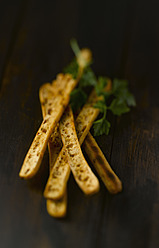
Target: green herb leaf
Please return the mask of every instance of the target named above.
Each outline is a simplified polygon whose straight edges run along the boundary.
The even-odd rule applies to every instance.
[[[78,57],[79,52],[80,54],[80,49],[76,40],[75,39],[71,39],[70,44],[73,51],[76,57]]]
[[[113,92],[114,94],[121,91],[126,88],[128,87],[128,81],[126,80],[120,80],[116,78],[113,80],[113,85],[112,89],[113,87]]]
[[[109,107],[108,107],[113,113],[114,114],[119,116],[124,113],[129,112],[129,110],[130,110],[125,102],[121,101],[121,99],[114,99]]]
[[[87,96],[83,90],[84,87],[90,86],[94,87],[98,96],[103,96],[103,100],[98,101],[94,106],[94,107],[99,109],[102,114],[102,118],[94,122],[93,129],[94,127],[94,135],[100,135],[109,133],[110,125],[106,118],[107,110],[111,110],[113,114],[120,116],[120,115],[129,111],[130,110],[129,106],[136,106],[135,98],[130,92],[128,88],[128,84],[127,80],[121,80],[114,78],[112,85],[112,90],[108,92],[104,90],[109,80],[105,77],[99,77],[97,82],[96,77],[89,64],[81,67],[84,68],[78,87],[71,93],[70,101],[73,111],[75,111],[78,109],[86,102]],[[79,71],[79,67],[78,63],[80,63],[80,54],[80,49],[75,39],[71,39],[71,45],[72,49],[75,54],[76,58],[64,69],[64,72],[71,74],[73,78],[77,78]],[[108,108],[107,101],[109,97],[111,102]]]
[[[96,92],[98,96],[103,96],[105,101],[106,102],[111,95],[113,93],[110,91],[108,92],[103,89],[107,86],[108,82],[107,80],[109,80],[105,77],[99,77],[98,80],[98,82],[95,87]]]
[[[79,67],[77,62],[75,58],[68,66],[64,68],[63,72],[66,73],[67,73],[71,74],[74,79],[76,79],[78,74]]]
[[[125,95],[125,99],[129,107],[130,106],[136,106],[136,102],[134,97],[128,90],[127,93]]]
[[[100,119],[94,122],[93,126],[94,130],[94,135],[97,136],[104,134],[106,134],[106,136],[109,132],[110,127],[110,123],[106,120],[106,116],[107,108],[105,101],[98,101],[94,106],[94,107],[99,109],[102,114],[103,112],[103,117]]]
[[[74,112],[84,105],[87,99],[87,96],[85,92],[80,88],[78,88],[76,89],[71,92],[70,99],[70,103],[72,108]]]
[[[99,77],[98,79],[98,83],[96,85],[95,89],[98,96],[100,96],[103,92],[104,89],[108,83],[107,80],[107,78],[103,77]]]
[[[128,106],[136,106],[136,102],[134,96],[132,95],[128,89],[128,82],[126,80],[122,80],[114,79],[113,82],[113,92],[114,96],[115,96],[119,99],[124,102],[124,101],[126,102]]]
[[[95,86],[97,83],[97,81],[94,73],[90,67],[89,66],[85,68],[82,76],[80,80],[79,85],[81,87],[91,86]]]
[[[105,118],[103,119],[102,117],[102,119],[95,121],[93,125],[94,133],[95,136],[98,136],[104,134],[108,135],[110,128],[111,125],[110,122],[108,122]]]
[[[105,113],[107,108],[107,107],[104,101],[98,101],[94,106],[94,107],[99,109],[101,113]]]

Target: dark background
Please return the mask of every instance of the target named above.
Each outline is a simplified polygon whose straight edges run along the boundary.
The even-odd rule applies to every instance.
[[[19,247],[50,248],[73,247],[80,248],[97,247],[120,248],[155,248],[159,247],[159,109],[159,100],[158,96],[159,88],[159,4],[158,0],[100,0],[96,1],[76,0],[69,1],[29,0],[0,0],[0,7],[0,200],[0,247],[5,248]],[[120,118],[115,118],[109,115],[112,125],[110,135],[97,138],[98,143],[104,152],[112,167],[123,182],[123,192],[114,196],[109,194],[101,181],[101,189],[99,193],[88,198],[80,191],[71,176],[68,186],[68,209],[67,218],[60,220],[54,219],[47,214],[45,203],[42,193],[47,179],[48,152],[46,152],[39,174],[33,179],[28,182],[22,180],[17,176],[27,151],[42,120],[41,110],[38,95],[39,88],[44,82],[48,82],[55,78],[57,73],[71,60],[73,55],[68,42],[73,36],[77,39],[80,47],[87,46],[92,49],[94,60],[94,69],[97,75],[106,75],[112,78],[116,77],[128,79],[130,88],[137,100],[137,107]]]

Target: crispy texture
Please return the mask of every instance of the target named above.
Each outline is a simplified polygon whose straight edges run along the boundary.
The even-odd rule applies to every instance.
[[[58,126],[54,132],[54,136],[53,137],[53,133],[49,140],[48,147],[50,156],[49,157],[50,170],[52,169],[55,163],[60,152],[62,148],[62,141],[60,136],[59,135],[59,129]]]
[[[67,183],[70,173],[70,168],[68,159],[66,155],[66,151],[63,147],[58,157],[52,170],[51,170],[49,178],[44,191],[44,197],[52,199],[59,199],[64,195],[66,188]],[[76,131],[80,146],[81,145],[89,131],[92,125],[92,124],[97,117],[99,113],[99,109],[93,107],[96,102],[97,102],[98,98],[94,90],[92,92],[89,97],[87,102],[83,107],[76,120]]]
[[[36,135],[26,156],[19,174],[20,177],[23,178],[27,179],[33,177],[37,172],[40,166],[49,138],[56,126],[62,115],[64,110],[68,103],[70,98],[70,94],[73,89],[76,85],[77,84],[77,80],[72,79],[72,77],[68,74],[65,75],[61,74],[59,80],[57,77],[57,81],[54,81],[55,85],[57,84],[58,89],[58,93],[55,98],[54,96],[53,98],[48,100],[48,107],[46,115]],[[58,80],[62,81],[63,82],[64,80],[65,87],[61,86],[58,82]]]
[[[97,144],[95,140],[91,134],[89,132],[88,134],[83,145],[86,152],[95,168],[102,180],[106,187],[110,193],[115,194],[121,191],[122,189],[122,184],[120,180],[117,176],[113,171],[110,166],[103,153]]]
[[[86,161],[82,153],[80,145],[78,141],[78,140],[75,128],[73,114],[70,106],[68,106],[65,111],[65,112],[62,117],[60,123],[60,131],[63,143],[67,154],[70,167],[76,181],[79,186],[84,193],[88,195],[93,194],[99,191],[99,182],[98,180],[91,170]]]

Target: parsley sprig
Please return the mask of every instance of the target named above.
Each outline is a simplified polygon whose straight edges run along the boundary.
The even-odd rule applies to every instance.
[[[120,80],[116,78],[113,80],[111,90],[109,91],[105,91],[105,87],[107,86],[108,82],[108,78],[104,77],[99,77],[98,81],[94,73],[89,64],[85,67],[81,78],[78,87],[72,91],[70,101],[73,111],[75,111],[83,106],[87,99],[87,96],[85,92],[85,87],[89,86],[94,87],[98,96],[103,96],[103,99],[98,101],[94,106],[94,107],[99,109],[102,115],[100,119],[96,120],[93,125],[94,135],[97,136],[104,134],[108,135],[111,125],[107,118],[107,112],[110,111],[115,115],[119,116],[130,111],[130,106],[136,106],[136,102],[134,97],[131,93],[128,88],[128,80]],[[64,70],[64,72],[72,74],[73,78],[77,78],[79,66],[78,65],[77,60],[80,50],[76,40],[72,39],[71,42],[71,46],[74,53],[76,57]]]
[[[106,119],[107,109],[107,107],[104,101],[99,101],[93,106],[96,108],[98,108],[103,115],[101,119],[98,119],[98,120],[94,122],[93,126],[94,130],[94,135],[97,136],[102,135],[103,133],[107,135],[109,132],[110,126],[111,126],[110,122]]]
[[[114,79],[112,83],[112,90],[108,92],[105,92],[104,89],[105,88],[107,79],[105,78],[100,77],[96,86],[96,91],[99,96],[102,95],[103,97],[103,101],[98,101],[95,105],[94,107],[98,108],[103,115],[101,119],[95,121],[93,126],[94,132],[95,135],[108,134],[109,132],[110,126],[111,126],[109,122],[107,121],[106,116],[108,110],[112,111],[113,114],[119,116],[130,111],[130,106],[136,106],[135,98],[134,97],[130,92],[128,89],[128,82],[125,80]],[[107,104],[110,97],[111,97],[112,101],[109,105]]]

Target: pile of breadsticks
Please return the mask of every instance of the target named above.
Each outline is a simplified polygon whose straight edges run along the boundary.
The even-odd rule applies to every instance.
[[[39,94],[43,117],[42,123],[35,137],[25,158],[19,174],[20,177],[26,179],[32,178],[37,172],[40,166],[44,154],[48,145],[49,153],[50,173],[44,192],[44,196],[47,200],[47,210],[50,215],[54,217],[61,217],[65,216],[67,207],[67,184],[71,170],[75,180],[82,191],[87,195],[93,194],[99,191],[99,181],[92,171],[84,157],[81,150],[82,143],[85,150],[92,164],[95,168],[109,192],[114,194],[119,192],[122,190],[122,186],[121,182],[111,168],[99,147],[89,131],[92,125],[99,113],[99,108],[94,108],[94,104],[102,97],[97,96],[95,89],[91,92],[86,103],[81,110],[75,120],[73,114],[72,110],[69,104],[70,96],[71,91],[75,88],[79,81],[86,66],[91,60],[91,51],[88,49],[81,49],[77,58],[78,66],[79,66],[77,79],[75,79],[69,74],[58,74],[55,80],[51,83],[46,83],[40,87]],[[108,92],[111,88],[111,82],[110,80],[104,90]]]

